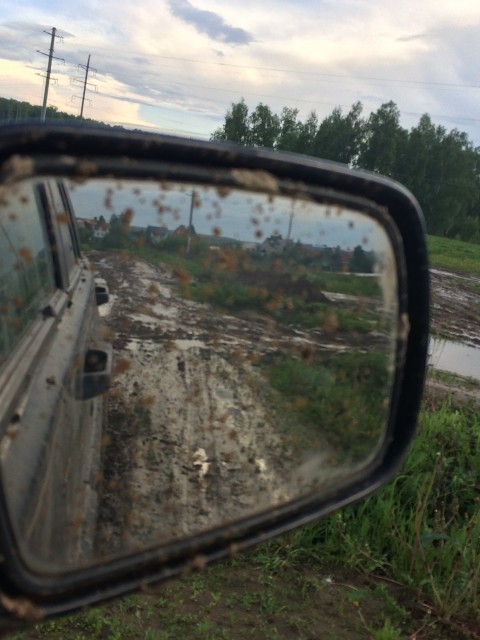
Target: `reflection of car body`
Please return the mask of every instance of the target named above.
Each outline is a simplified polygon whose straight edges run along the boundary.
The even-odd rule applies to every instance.
[[[0,329],[0,357],[1,455],[6,499],[11,510],[13,526],[26,551],[40,548],[62,550],[63,561],[75,556],[78,561],[85,547],[93,544],[95,517],[95,490],[93,485],[99,456],[99,442],[103,409],[100,393],[108,387],[111,362],[110,350],[100,340],[99,316],[96,307],[94,277],[81,253],[70,199],[61,181],[36,179],[12,188],[1,211],[0,232],[0,303],[2,310]],[[106,292],[103,288],[96,302],[105,301]],[[65,530],[72,531],[68,541],[63,538]],[[60,534],[61,545],[55,540]],[[83,455],[89,449],[93,455]]]

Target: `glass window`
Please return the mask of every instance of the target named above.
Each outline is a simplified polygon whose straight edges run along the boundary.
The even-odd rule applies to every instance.
[[[43,217],[41,213],[33,182],[26,182],[3,191],[0,200],[0,365],[11,352],[29,325],[39,314],[55,287],[50,247]]]
[[[66,202],[60,190],[60,183],[54,181],[50,181],[47,186],[49,195],[47,199],[47,205],[50,216],[55,217],[58,230],[59,240],[64,263],[66,268],[69,281],[73,270],[77,264],[77,260],[71,226],[71,216]],[[68,282],[64,283],[68,287]]]

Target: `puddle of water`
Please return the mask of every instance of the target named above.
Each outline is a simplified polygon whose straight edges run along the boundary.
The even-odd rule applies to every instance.
[[[154,305],[153,304],[152,309],[153,313],[160,316],[164,316],[168,317],[173,318],[178,316],[178,309],[172,305],[171,306],[167,306],[161,303],[158,303]]]
[[[132,314],[129,318],[134,322],[138,322],[148,327],[154,328],[160,325],[162,321],[158,318],[153,317],[142,313]]]
[[[463,376],[475,378],[480,380],[480,348],[473,347],[462,343],[431,338],[429,348],[429,365],[437,369]]]
[[[177,349],[183,351],[187,350],[191,348],[205,348],[205,342],[198,340],[184,340],[176,339],[175,342]]]

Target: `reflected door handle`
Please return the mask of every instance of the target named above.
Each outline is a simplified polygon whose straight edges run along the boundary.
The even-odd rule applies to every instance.
[[[95,297],[97,306],[100,306],[109,302],[109,291],[107,286],[102,284],[95,284]]]
[[[84,400],[95,397],[102,394],[109,389],[111,383],[112,371],[112,346],[108,344],[103,344],[99,347],[93,348],[87,350],[85,357],[83,370],[77,381],[77,390],[76,397],[80,400]]]

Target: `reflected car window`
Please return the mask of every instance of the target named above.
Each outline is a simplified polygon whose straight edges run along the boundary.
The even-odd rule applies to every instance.
[[[28,183],[20,186],[9,194],[8,200],[0,209],[0,357],[2,362],[12,351],[30,323],[36,316],[55,287],[51,255],[46,231],[43,220],[39,215],[37,195],[33,183]]]

